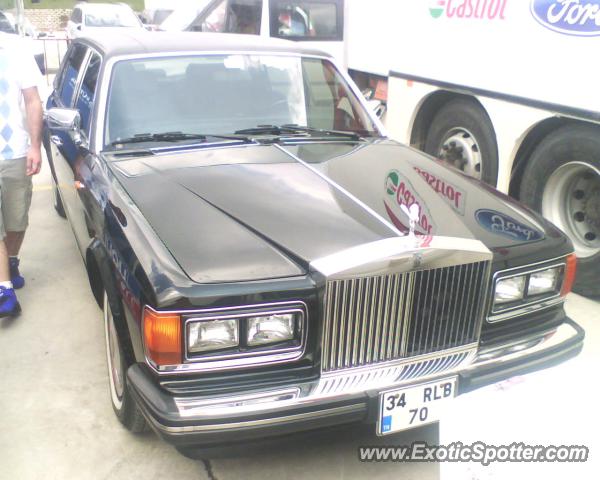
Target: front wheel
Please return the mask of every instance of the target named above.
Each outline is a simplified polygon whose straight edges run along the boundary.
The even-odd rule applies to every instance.
[[[139,433],[146,430],[146,422],[142,414],[136,404],[132,396],[127,383],[126,370],[127,366],[121,341],[116,326],[114,313],[105,290],[103,300],[103,312],[105,328],[105,339],[111,401],[115,414],[121,423],[129,430],[135,433]]]
[[[525,169],[521,186],[520,200],[537,211],[564,231],[572,240],[578,260],[577,276],[573,290],[583,295],[592,296],[600,296],[600,129],[592,126],[578,125],[570,125],[559,129],[544,139],[533,152]]]

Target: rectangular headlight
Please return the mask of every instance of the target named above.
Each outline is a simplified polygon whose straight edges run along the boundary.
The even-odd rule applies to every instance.
[[[499,280],[496,285],[494,296],[494,305],[509,303],[523,299],[524,295],[526,276],[522,275],[520,276],[515,276]]]
[[[239,343],[238,324],[238,319],[227,319],[223,320],[210,320],[194,322],[190,322],[187,326],[188,332],[187,331],[188,352],[192,353],[212,351],[236,347]]]
[[[533,296],[555,291],[557,288],[557,283],[559,275],[559,268],[557,267],[533,273],[530,276],[527,294],[529,296]]]
[[[284,314],[277,314],[262,316],[248,318],[247,327],[247,342],[249,346],[263,345],[293,340],[295,335],[296,326],[296,314],[292,313],[286,313]]]

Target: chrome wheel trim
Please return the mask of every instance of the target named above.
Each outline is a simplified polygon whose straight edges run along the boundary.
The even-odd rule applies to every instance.
[[[438,155],[441,159],[470,176],[478,179],[482,179],[482,158],[480,148],[474,135],[468,130],[462,127],[457,127],[448,131],[442,138],[441,146]]]
[[[117,409],[121,409],[123,403],[124,381],[124,374],[122,366],[120,351],[118,347],[118,338],[114,322],[114,318],[108,300],[106,292],[104,292],[103,305],[103,312],[105,328],[105,334],[107,361],[108,368],[110,389],[112,401],[114,405]]]
[[[600,170],[585,162],[572,161],[563,165],[551,174],[544,188],[542,200],[542,214],[567,234],[573,242],[577,256],[584,258],[597,254],[600,250]]]

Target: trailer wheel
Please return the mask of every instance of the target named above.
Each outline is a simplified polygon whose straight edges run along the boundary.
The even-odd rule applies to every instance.
[[[498,171],[498,151],[494,131],[490,120],[487,114],[478,103],[467,98],[460,98],[449,101],[435,115],[426,136],[425,145],[425,152],[444,160],[454,167],[475,178],[480,179],[492,186],[496,186]]]
[[[523,177],[519,199],[542,214],[567,234],[573,242],[578,259],[577,277],[573,290],[577,293],[589,296],[600,296],[600,129],[592,126],[578,125],[570,125],[559,129],[544,139],[536,148],[529,159]]]

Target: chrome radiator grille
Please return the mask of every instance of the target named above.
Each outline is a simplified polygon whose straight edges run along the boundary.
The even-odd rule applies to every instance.
[[[327,372],[411,357],[478,342],[487,292],[490,262],[479,262],[421,271],[360,278],[328,281],[325,291],[325,308],[322,350],[322,371]]]

